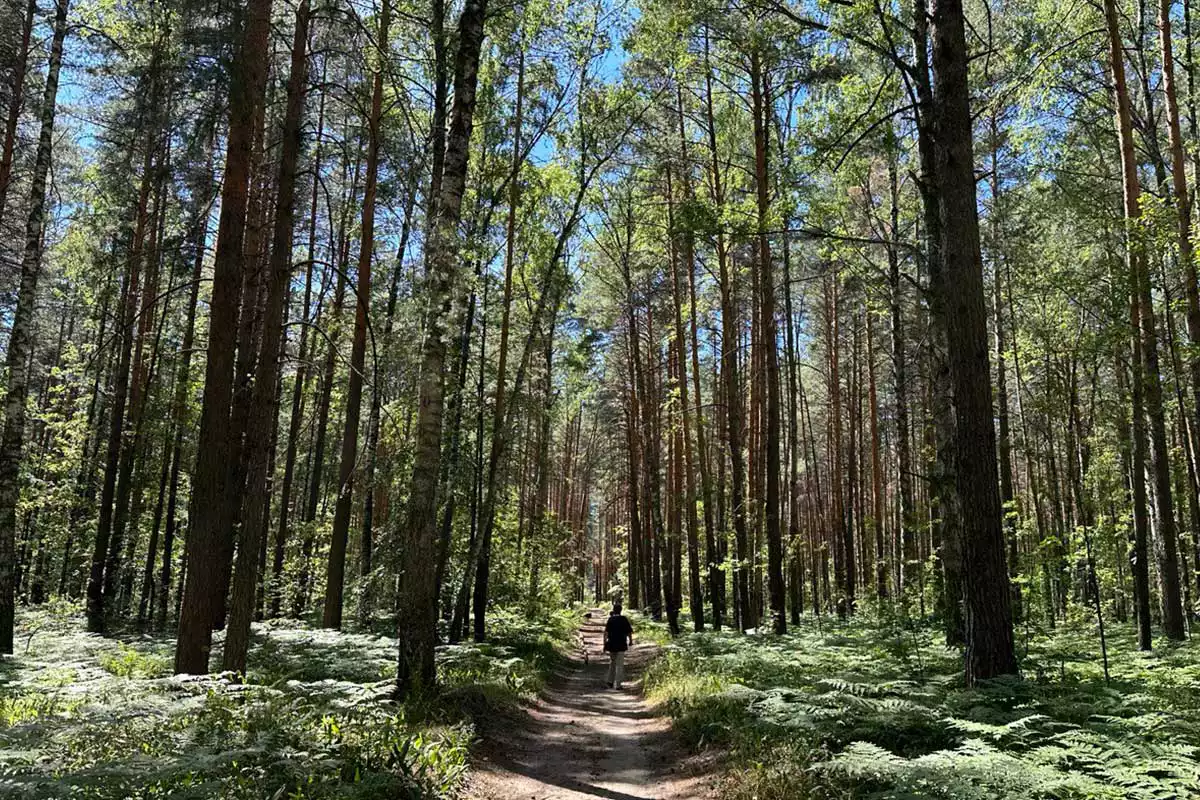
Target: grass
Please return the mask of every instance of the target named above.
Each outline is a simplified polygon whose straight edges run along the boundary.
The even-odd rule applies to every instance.
[[[1022,661],[1023,678],[995,680],[967,690],[961,677],[961,654],[942,645],[938,631],[871,617],[845,623],[810,620],[783,637],[713,633],[690,635],[673,642],[646,675],[649,697],[665,706],[684,738],[697,750],[716,748],[729,753],[724,797],[730,800],[801,798],[1179,798],[1200,796],[1200,645],[1189,643],[1146,654],[1137,653],[1132,629],[1110,631],[1111,683],[1105,683],[1094,630],[1081,620],[1032,639]]]
[[[576,618],[567,611],[536,621],[500,614],[491,629],[494,643],[439,648],[439,679],[445,691],[435,700],[402,706],[391,699],[396,659],[395,638],[307,629],[290,622],[255,625],[246,683],[239,684],[226,675],[175,678],[171,673],[172,639],[132,634],[116,639],[86,634],[77,608],[62,606],[20,615],[16,656],[0,661],[0,798],[55,798],[290,799],[345,798],[353,800],[456,797],[467,769],[475,715],[511,707],[538,690],[569,640]]]

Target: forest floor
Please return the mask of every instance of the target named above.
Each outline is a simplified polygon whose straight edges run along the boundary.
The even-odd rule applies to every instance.
[[[713,796],[711,781],[695,759],[690,759],[673,730],[668,715],[642,696],[641,674],[658,653],[658,644],[635,635],[635,645],[626,657],[626,684],[620,691],[604,686],[609,659],[601,652],[605,611],[593,611],[579,631],[579,647],[533,705],[513,716],[480,725],[481,741],[473,758],[475,770],[464,794],[474,800],[582,800],[589,797],[610,800],[689,800]]]
[[[1095,800],[1152,800],[1200,797],[1200,636],[1182,644],[1156,640],[1154,652],[1139,652],[1133,626],[1110,621],[1107,631],[1107,674],[1095,624],[1082,614],[1059,620],[1055,630],[1040,631],[1027,619],[1018,640],[1022,674],[964,686],[961,650],[946,646],[940,624],[865,611],[849,621],[807,615],[784,635],[708,631],[676,638],[647,668],[641,682],[647,698],[669,711],[675,732],[693,752],[714,754],[724,775],[713,796],[726,800],[838,800],[849,797],[918,797],[933,800],[1027,800],[1031,798],[1091,798]]]
[[[85,633],[81,606],[58,602],[18,614],[17,653],[0,658],[0,798],[15,800],[91,799],[254,800],[282,796],[299,800],[403,800],[461,797],[475,735],[474,719],[517,714],[522,702],[532,702],[573,641],[579,613],[566,610],[536,617],[497,611],[490,619],[493,642],[439,647],[436,662],[443,695],[426,703],[401,705],[393,701],[396,655],[394,634],[322,630],[293,619],[255,625],[244,682],[225,674],[172,676],[173,636],[127,626],[104,636]],[[216,635],[212,664],[219,666],[223,634]]]

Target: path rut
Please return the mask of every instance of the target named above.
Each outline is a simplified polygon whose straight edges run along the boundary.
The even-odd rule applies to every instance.
[[[619,691],[604,686],[608,658],[600,651],[606,612],[595,610],[580,630],[583,647],[533,706],[515,717],[481,731],[483,741],[477,753],[466,796],[475,800],[580,800],[599,798],[607,800],[697,800],[713,795],[704,776],[685,774],[686,755],[671,730],[669,720],[650,705],[640,692],[640,673],[656,652],[655,645],[637,642],[627,656],[625,687]]]

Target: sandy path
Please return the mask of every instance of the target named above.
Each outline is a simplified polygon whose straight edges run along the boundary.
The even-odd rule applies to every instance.
[[[711,796],[702,778],[684,774],[681,766],[686,756],[676,741],[667,718],[658,714],[640,694],[639,672],[653,655],[655,646],[636,642],[626,659],[626,682],[621,692],[604,687],[608,658],[600,652],[605,612],[595,610],[580,631],[587,654],[586,662],[582,650],[531,709],[514,719],[507,719],[480,732],[483,738],[465,796],[479,800],[582,800],[589,797],[610,800],[691,800]]]

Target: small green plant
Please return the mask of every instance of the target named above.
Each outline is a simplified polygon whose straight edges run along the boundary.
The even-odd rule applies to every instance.
[[[101,668],[115,676],[129,678],[153,678],[164,677],[170,674],[170,664],[165,657],[150,653],[144,653],[129,645],[122,643],[118,643],[116,652],[107,652],[101,653],[98,660]]]
[[[7,728],[34,721],[59,713],[68,713],[75,704],[60,697],[42,692],[31,692],[12,696],[0,696],[0,729]]]

